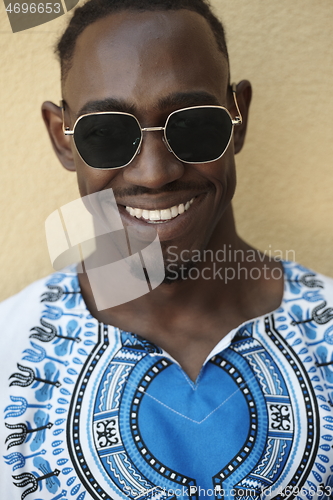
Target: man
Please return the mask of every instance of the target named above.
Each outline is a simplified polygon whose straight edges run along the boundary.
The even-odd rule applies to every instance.
[[[244,144],[251,93],[250,83],[242,80],[236,87],[230,85],[228,56],[222,27],[203,0],[115,0],[91,1],[76,12],[58,46],[62,70],[63,107],[47,102],[43,104],[43,116],[56,154],[65,168],[76,171],[82,198],[112,189],[123,225],[139,232],[154,227],[161,243],[165,269],[165,282],[146,295],[114,307],[98,309],[88,272],[77,274],[73,267],[52,276],[3,304],[1,312],[8,342],[3,355],[4,372],[10,377],[2,387],[7,396],[5,411],[3,485],[5,498],[53,498],[100,499],[123,498],[294,497],[331,496],[332,383],[333,281],[289,262],[279,263],[251,248],[236,233],[231,204],[235,188],[235,156]],[[14,317],[19,303],[20,321]]]

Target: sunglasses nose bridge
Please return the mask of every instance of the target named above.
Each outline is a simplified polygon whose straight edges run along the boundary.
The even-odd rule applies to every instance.
[[[165,134],[165,128],[167,127],[144,127],[146,128],[141,128],[142,133],[145,132],[149,132],[162,131],[163,133],[162,140],[169,152],[173,153],[166,139]],[[140,154],[142,142],[141,144],[137,154]]]
[[[165,129],[165,127],[148,127],[144,128],[141,128],[142,132],[146,132],[159,131],[164,131]]]

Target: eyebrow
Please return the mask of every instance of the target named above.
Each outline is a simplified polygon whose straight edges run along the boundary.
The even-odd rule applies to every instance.
[[[199,105],[221,105],[219,101],[215,95],[205,91],[196,91],[192,92],[181,92],[173,93],[165,97],[161,98],[158,102],[158,109],[164,110],[169,108],[180,107],[187,107]]]
[[[219,106],[220,103],[215,95],[205,91],[196,91],[192,92],[179,92],[173,93],[159,99],[155,109],[158,109],[162,111],[172,108],[177,108],[211,104]],[[87,102],[78,112],[76,118],[86,114],[98,112],[123,112],[135,115],[137,111],[137,109],[135,105],[119,98],[104,98],[106,99],[91,101]]]
[[[87,102],[78,112],[76,118],[86,114],[97,112],[108,112],[112,111],[129,113],[131,114],[135,114],[136,109],[135,105],[128,102],[124,100],[116,98],[104,98],[106,99],[91,101]]]

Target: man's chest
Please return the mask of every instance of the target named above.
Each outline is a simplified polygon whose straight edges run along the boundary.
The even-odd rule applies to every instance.
[[[160,348],[136,335],[99,324],[77,302],[72,293],[62,295],[63,300],[56,303],[51,299],[42,305],[43,313],[39,323],[28,328],[22,337],[22,355],[7,365],[11,365],[3,395],[4,420],[3,435],[3,484],[9,498],[54,499],[63,498],[86,499],[155,498],[255,497],[272,497],[285,498],[298,491],[300,498],[309,498],[331,488],[333,426],[332,407],[332,368],[331,316],[317,308],[324,303],[305,305],[292,296],[273,314],[245,324],[214,349],[195,383],[190,380],[177,362]]]

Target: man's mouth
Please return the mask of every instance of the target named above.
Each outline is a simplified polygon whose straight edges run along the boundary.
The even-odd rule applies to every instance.
[[[164,223],[174,219],[188,210],[194,201],[195,197],[185,203],[186,204],[182,203],[169,208],[158,210],[149,210],[126,206],[125,208],[128,213],[132,216],[145,221],[149,223]]]

